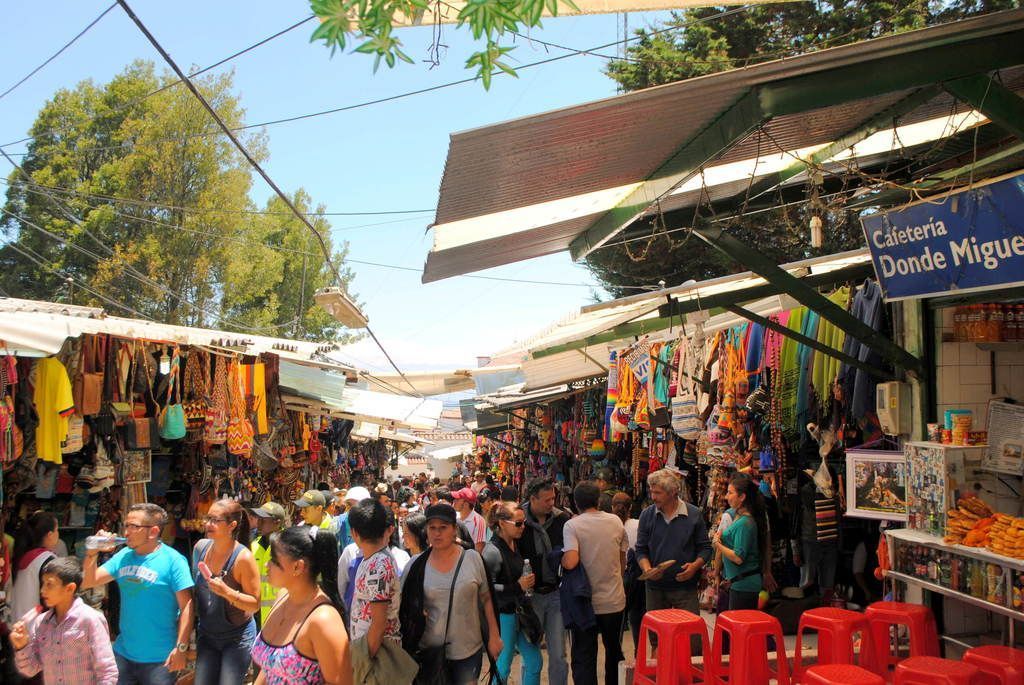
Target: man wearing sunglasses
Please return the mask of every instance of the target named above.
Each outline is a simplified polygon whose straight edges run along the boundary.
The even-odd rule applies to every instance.
[[[101,566],[97,567],[98,550],[88,550],[85,557],[83,590],[116,581],[121,595],[120,625],[121,631],[113,647],[119,673],[118,685],[172,685],[177,678],[172,673],[184,669],[192,625],[192,579],[188,563],[182,554],[160,541],[160,534],[167,521],[167,513],[157,505],[146,503],[133,505],[126,516],[123,528],[126,546]],[[112,535],[100,530],[99,535]]]

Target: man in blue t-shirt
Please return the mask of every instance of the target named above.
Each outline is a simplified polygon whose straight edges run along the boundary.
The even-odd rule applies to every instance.
[[[160,541],[160,534],[167,521],[167,513],[157,505],[147,503],[132,505],[125,519],[124,530],[127,545],[97,569],[97,557],[100,550],[88,550],[85,558],[83,590],[116,581],[121,595],[120,633],[113,647],[119,672],[118,685],[172,685],[176,679],[172,672],[184,669],[190,634],[192,630],[192,579],[188,563],[180,553]],[[108,535],[104,530],[97,535]]]

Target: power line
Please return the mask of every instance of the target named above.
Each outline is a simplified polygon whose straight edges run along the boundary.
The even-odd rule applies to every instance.
[[[428,87],[353,104],[309,113],[238,126],[228,129],[232,132],[237,132],[320,117],[363,108],[407,98],[473,82],[479,78],[474,76]],[[645,36],[635,36],[624,40],[618,40],[584,50],[562,47],[571,52],[518,66],[516,72],[582,55],[591,55],[596,51],[642,39]],[[700,18],[647,33],[647,37],[670,31],[678,30],[717,19],[748,10],[750,6],[742,6],[726,10],[711,16]],[[155,142],[178,142],[218,134],[216,128],[209,131]],[[105,147],[83,148],[82,152],[121,149],[125,146],[109,146]],[[498,76],[505,73],[497,69],[493,75]],[[23,155],[28,153],[17,153]]]
[[[312,20],[317,15],[310,15],[305,18],[253,44],[206,67],[197,70],[191,73],[192,78],[214,69],[282,36]],[[109,113],[116,113],[132,107],[155,95],[181,83],[180,79],[168,83],[152,91],[141,97],[113,108]],[[38,136],[28,136],[21,139],[0,145],[0,149],[31,140]],[[60,128],[55,127],[43,131],[42,133],[58,133],[70,130],[70,127]],[[116,6],[116,1],[104,13],[108,12]]]
[[[259,210],[226,209],[211,207],[200,207],[166,204],[152,201],[133,199],[84,192],[65,187],[42,184],[34,181],[20,181],[21,184],[69,195],[137,206],[187,212],[199,214],[205,213],[236,214],[263,216],[293,216],[292,212],[283,212]],[[404,214],[416,214],[433,213],[435,209],[418,209],[414,210],[386,210],[367,212],[306,212],[307,216],[323,217],[336,216],[384,216]],[[338,227],[342,230],[373,226],[382,224],[367,224],[354,226]],[[15,155],[1,149],[5,157]],[[14,184],[0,177],[0,183]],[[13,165],[13,161],[7,160]]]
[[[181,69],[132,10],[125,0],[117,0],[121,7],[190,91],[203,106],[236,148],[293,213],[315,236],[323,253],[325,261],[333,273],[338,287],[344,288],[344,281],[333,261],[331,251],[323,236],[280,188],[232,131],[189,78]],[[395,370],[418,395],[419,393],[397,365],[367,324],[366,330]]]
[[[279,252],[311,257],[320,257],[321,253],[316,253],[229,235],[220,232],[200,230],[115,210],[110,210],[113,215],[154,226],[168,228],[192,234],[205,236],[249,246],[262,247]],[[462,274],[455,277],[481,280],[533,285],[594,288],[601,287],[597,284],[577,283],[478,275],[470,274]],[[422,273],[422,268],[346,258],[343,262],[380,268],[418,273]],[[40,184],[23,184],[27,192],[46,197],[45,192],[31,188]],[[645,286],[618,286],[624,288],[645,289]],[[90,210],[100,209],[96,205],[86,204]],[[38,186],[43,189],[48,186]],[[1,178],[0,182],[7,182]]]
[[[118,4],[115,2],[109,6],[76,35],[42,63],[35,68],[19,81],[0,94],[0,99],[2,99],[31,78],[55,59],[84,35]]]

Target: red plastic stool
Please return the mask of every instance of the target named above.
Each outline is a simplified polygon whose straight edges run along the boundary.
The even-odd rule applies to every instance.
[[[805,670],[802,682],[806,685],[885,685],[882,677],[866,669],[850,664],[827,664],[812,666]]]
[[[709,683],[735,685],[763,685],[774,679],[780,685],[790,685],[790,680],[781,625],[776,618],[760,611],[752,610],[731,610],[718,615],[715,628],[710,661],[706,669]],[[768,667],[767,639],[770,635],[774,638],[777,665],[774,671]],[[722,664],[723,637],[727,632],[730,640],[729,665]]]
[[[676,609],[646,611],[641,622],[633,682],[637,684],[662,685],[690,684],[704,681],[704,671],[693,666],[691,650],[691,636],[700,636],[702,654],[709,654],[707,626],[702,618],[688,611]],[[652,632],[657,635],[658,655],[653,665],[648,662],[649,636]]]
[[[802,649],[803,633],[807,628],[818,632],[818,664],[855,664],[854,635],[859,632],[862,640],[858,663],[865,668],[874,669],[874,653],[870,623],[864,614],[844,609],[823,607],[804,611],[800,619],[794,655],[793,680],[799,682],[804,671]]]
[[[873,666],[877,673],[884,674],[901,661],[898,645],[894,652],[890,638],[890,629],[894,626],[906,626],[909,633],[909,657],[939,657],[938,636],[934,616],[929,608],[920,605],[897,602],[876,602],[867,607],[865,615],[870,624],[875,655]]]
[[[959,661],[949,660],[931,656],[916,656],[905,659],[896,665],[894,685],[972,685],[979,671],[975,666]]]
[[[963,656],[963,661],[978,668],[980,673],[975,681],[975,685],[1024,685],[1024,651],[1014,648],[991,645],[968,649]]]

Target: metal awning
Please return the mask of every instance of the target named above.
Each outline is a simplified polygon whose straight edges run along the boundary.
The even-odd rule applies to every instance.
[[[476,389],[480,378],[493,375],[516,371],[519,365],[496,365],[484,367],[441,371],[405,372],[403,377],[393,373],[364,373],[363,377],[382,391],[391,391],[404,394],[410,389],[410,384],[419,394],[427,396],[445,394]]]
[[[769,187],[799,180],[807,167],[793,160],[808,158],[824,166],[844,157],[883,160],[980,125],[987,119],[959,101],[970,97],[954,84],[998,69],[1009,92],[1024,91],[1024,10],[1011,10],[693,79],[452,135],[433,232],[434,242],[422,278],[427,282],[567,250],[578,260],[605,243],[658,203],[662,211],[694,201],[695,190],[711,184],[720,196],[747,187],[752,179]],[[1012,117],[995,118],[1002,129],[1012,125]],[[766,151],[764,134],[770,135],[773,147]]]
[[[477,397],[475,407],[479,411],[506,412],[521,407],[548,402],[568,396],[577,391],[566,384],[529,391],[524,391],[524,384],[517,384],[503,389],[493,394]]]

